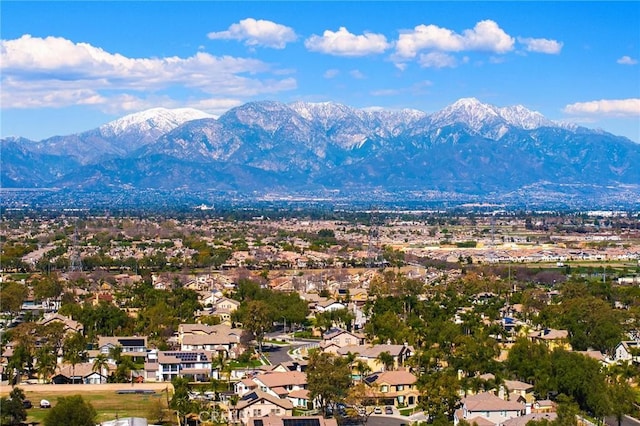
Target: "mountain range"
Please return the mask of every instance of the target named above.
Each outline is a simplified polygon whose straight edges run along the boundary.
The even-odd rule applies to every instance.
[[[288,194],[329,190],[344,193],[381,190],[389,192],[434,191],[492,197],[517,193],[524,197],[531,192],[547,191],[551,198],[580,195],[595,198],[640,195],[640,144],[606,132],[553,121],[522,106],[498,107],[467,97],[432,114],[414,110],[362,110],[335,103],[284,103],[269,101],[251,102],[232,109],[218,118],[198,110],[157,108],[126,116],[89,131],[37,141],[16,137],[2,138],[0,181],[3,188],[58,188],[72,190],[146,189],[207,191],[230,191],[251,194],[273,192]]]

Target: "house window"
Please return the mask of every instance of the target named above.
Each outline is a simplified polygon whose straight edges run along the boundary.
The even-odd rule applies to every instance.
[[[381,388],[381,392],[388,392],[388,386],[386,385],[382,385]]]
[[[405,388],[404,387],[403,385],[397,385],[397,391],[401,391]]]
[[[260,417],[261,415],[261,409],[254,409],[253,412],[253,417]]]

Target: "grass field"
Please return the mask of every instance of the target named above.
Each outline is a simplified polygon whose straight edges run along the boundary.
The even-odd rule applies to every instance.
[[[98,413],[97,422],[127,417],[142,417],[147,418],[153,410],[160,403],[165,410],[167,406],[167,394],[163,391],[158,391],[154,394],[118,394],[114,389],[94,390],[62,389],[63,386],[53,386],[49,389],[30,390],[28,385],[23,388],[27,399],[32,402],[33,408],[27,410],[28,415],[27,423],[37,422],[41,424],[49,410],[39,408],[40,400],[47,399],[54,407],[58,398],[74,395],[81,395],[85,401],[90,402]],[[165,412],[165,420],[168,420],[168,412]],[[158,419],[148,419],[153,422]]]

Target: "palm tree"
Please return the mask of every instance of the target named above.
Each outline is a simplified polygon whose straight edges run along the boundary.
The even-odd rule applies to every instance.
[[[361,360],[358,360],[355,367],[358,372],[360,376],[360,381],[363,382],[364,380],[365,375],[366,375],[371,372],[371,368],[368,363],[365,362]]]
[[[75,366],[85,360],[86,356],[86,342],[84,336],[79,333],[74,333],[74,334],[67,336],[64,341],[63,348],[64,353],[63,356],[64,360],[68,362],[72,365],[72,374],[75,381]]]
[[[113,360],[116,364],[117,365],[119,365],[122,360],[122,356],[123,350],[122,346],[118,345],[115,346],[109,349],[109,358]]]
[[[55,372],[57,364],[56,356],[51,347],[47,346],[42,346],[37,352],[37,370],[39,377],[40,375],[41,380],[45,381],[52,376]]]
[[[106,377],[107,376],[109,361],[108,363],[108,358],[106,354],[102,353],[100,353],[95,357],[92,368],[92,371],[97,372],[99,372],[102,376]]]
[[[394,357],[387,351],[385,351],[380,353],[376,359],[383,365],[383,369],[386,371],[387,370],[392,370],[394,365],[395,361]]]

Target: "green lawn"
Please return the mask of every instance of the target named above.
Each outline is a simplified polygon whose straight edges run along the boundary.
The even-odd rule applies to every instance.
[[[97,421],[100,422],[108,420],[114,420],[116,416],[120,418],[129,417],[147,417],[152,406],[159,400],[165,409],[167,405],[166,393],[162,392],[154,394],[118,394],[114,391],[100,391],[82,392],[81,395],[85,400],[91,403],[98,413]],[[39,403],[41,399],[45,399],[51,402],[54,407],[59,397],[77,395],[78,392],[63,391],[61,392],[53,391],[41,392],[25,390],[26,398],[32,402],[33,408],[27,410],[28,415],[27,422],[42,422],[49,409],[43,409],[39,408]]]

